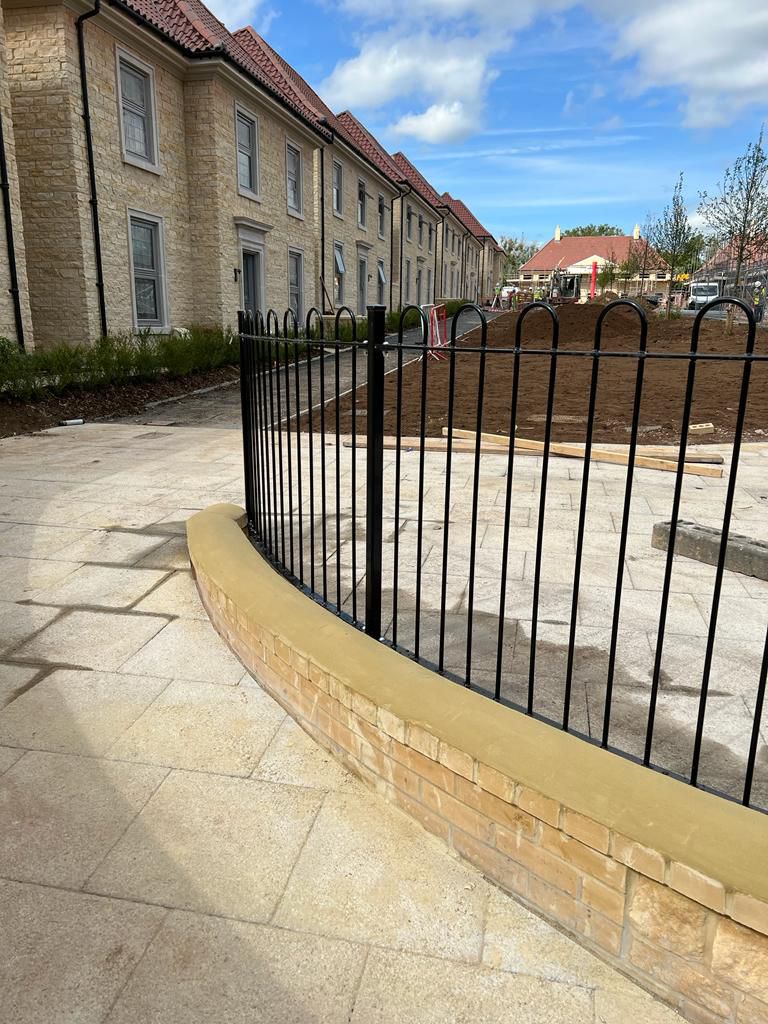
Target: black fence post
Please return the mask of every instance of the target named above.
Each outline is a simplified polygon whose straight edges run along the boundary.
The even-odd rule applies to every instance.
[[[376,639],[381,637],[383,479],[384,389],[384,353],[382,347],[386,337],[385,305],[368,306],[367,363],[367,441],[366,570],[365,627],[367,633]]]

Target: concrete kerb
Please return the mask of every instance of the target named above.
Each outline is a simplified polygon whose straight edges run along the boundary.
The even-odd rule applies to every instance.
[[[215,626],[260,682],[316,740],[385,796],[403,808],[491,878],[696,1021],[707,1010],[706,986],[726,983],[728,998],[714,1020],[737,1021],[745,999],[757,999],[768,1015],[768,831],[767,817],[662,776],[461,688],[379,644],[315,604],[272,569],[243,535],[243,509],[217,504],[188,521],[188,544],[201,596]],[[674,946],[682,918],[696,933],[695,953]],[[700,990],[681,979],[693,962]],[[661,958],[639,958],[638,948],[657,947]]]

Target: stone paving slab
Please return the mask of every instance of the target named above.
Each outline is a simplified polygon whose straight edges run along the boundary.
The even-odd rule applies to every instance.
[[[14,643],[0,660],[0,789],[0,1018],[16,1024],[316,1024],[508,1021],[673,1024],[679,1017],[496,889],[346,772],[297,727],[245,672],[205,620],[192,584],[182,525],[191,510],[226,498],[241,501],[239,435],[229,427],[151,428],[128,424],[91,424],[0,441],[0,500],[19,521],[0,521],[0,610]],[[535,522],[537,459],[521,477],[526,503],[515,510],[519,575],[528,580],[529,524]],[[754,639],[738,654],[724,646],[718,670],[746,711]],[[561,539],[557,556],[572,552],[572,488],[551,502]],[[509,627],[510,682],[523,677],[527,628],[524,620]],[[483,544],[496,559],[504,505],[484,505]],[[638,630],[627,648],[619,687],[632,685],[648,634]],[[556,672],[564,625],[552,623],[539,631],[552,653],[541,657],[544,672]],[[402,551],[415,552],[415,499],[402,508]],[[448,591],[456,619],[468,580],[449,573]],[[435,526],[425,553],[441,543],[439,497],[426,507]],[[601,630],[579,625],[590,650],[603,651]],[[425,477],[439,495],[443,468],[430,460]],[[452,513],[465,521],[471,493],[463,486]],[[457,551],[468,543],[466,525],[456,523]],[[413,593],[402,594],[403,615],[412,617]],[[589,682],[597,660],[577,662]],[[351,523],[342,519],[342,543],[350,543]],[[553,480],[572,481],[553,466]],[[403,464],[413,482],[415,462]]]

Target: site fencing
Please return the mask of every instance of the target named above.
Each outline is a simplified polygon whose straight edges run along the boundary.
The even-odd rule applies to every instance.
[[[301,330],[294,315],[240,313],[241,381],[248,535],[270,562],[313,599],[373,637],[470,689],[637,762],[758,809],[768,809],[768,754],[762,724],[768,674],[768,621],[750,641],[761,646],[731,703],[724,700],[716,666],[719,615],[731,592],[723,590],[752,371],[768,357],[755,351],[756,327],[750,307],[727,297],[705,305],[692,324],[689,348],[682,352],[649,345],[647,313],[629,299],[612,302],[599,313],[590,348],[561,345],[558,312],[543,302],[523,307],[506,344],[488,344],[488,318],[470,303],[453,317],[444,361],[434,361],[426,315],[414,306],[403,310],[398,333],[387,338],[385,306],[368,307],[367,338],[357,338],[357,318],[344,306],[331,321],[312,308]],[[672,585],[684,487],[691,479],[687,453],[698,370],[711,362],[737,365],[739,380],[729,457],[713,507],[722,508],[719,545],[707,587],[695,599],[706,604],[700,636],[686,637],[687,664],[676,681],[666,663],[681,643],[678,626],[669,629],[678,598]],[[654,361],[682,362],[686,369],[679,405],[679,433],[669,485],[669,535],[666,553],[659,557],[659,585],[652,597],[654,627],[645,629],[649,646],[637,650],[636,603],[626,610],[629,559],[637,542],[634,508],[643,461],[640,423],[647,365]],[[607,491],[595,453],[596,408],[602,367],[620,358],[631,365],[633,400],[627,412],[628,439]],[[570,372],[576,360],[586,360],[590,371],[580,459],[566,463],[553,440],[557,378]],[[533,455],[513,443],[528,365],[543,360],[548,376],[542,440]],[[699,347],[702,324],[709,310],[728,304],[745,317],[743,350],[711,353]],[[504,443],[484,435],[485,385],[504,374],[509,384]],[[606,578],[604,622],[585,629],[579,617],[585,577],[596,565]],[[592,488],[615,497],[615,530],[603,545],[587,529]],[[636,346],[604,347],[604,324],[621,307],[635,318]],[[447,399],[436,437],[430,400],[430,374],[447,374]],[[523,343],[530,318],[547,318],[552,340],[544,346]],[[403,434],[404,407],[417,398],[407,390],[419,391],[417,435]],[[546,575],[553,565],[560,570],[560,611],[552,613]],[[565,573],[558,554],[565,516],[572,516],[572,541]],[[553,478],[574,500],[554,513],[551,499]],[[457,411],[470,401],[473,431],[456,429]],[[459,339],[459,324],[471,316],[480,325],[465,342]],[[472,395],[462,385],[461,366],[473,365]],[[421,327],[405,332],[402,321],[415,308]],[[649,548],[649,525],[641,541]]]

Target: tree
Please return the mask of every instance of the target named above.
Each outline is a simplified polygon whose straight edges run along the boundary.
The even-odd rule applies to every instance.
[[[570,228],[562,232],[562,236],[623,236],[624,232],[621,228],[603,223],[604,224],[589,224]]]
[[[619,266],[615,251],[612,249],[604,265],[598,272],[596,282],[601,291],[609,290],[613,290],[613,284],[619,270]]]
[[[499,244],[505,252],[504,277],[512,277],[516,276],[521,266],[533,257],[540,247],[537,241],[530,242],[526,240],[524,234],[518,238],[501,235]]]
[[[635,278],[641,278],[641,285],[642,281],[641,275],[644,271],[644,259],[648,259],[645,253],[647,246],[647,240],[633,238],[628,250],[626,258],[618,265],[618,278],[624,282],[624,290],[627,292],[629,281]]]
[[[765,252],[768,241],[768,156],[764,147],[764,126],[762,126],[756,142],[748,144],[746,151],[725,172],[713,193],[701,192],[698,210],[720,243],[729,252],[735,267],[734,293],[738,295],[743,275],[748,271],[749,265]],[[729,308],[729,332],[732,324],[732,313]]]
[[[671,315],[671,303],[672,287],[676,274],[682,272],[691,257],[696,240],[696,233],[690,225],[688,213],[683,195],[683,174],[681,173],[675,186],[670,204],[664,210],[660,217],[650,223],[649,241],[662,261],[667,265],[670,283],[667,301],[667,316]]]

